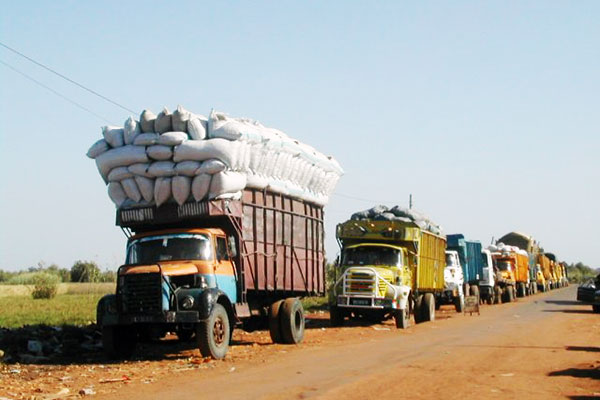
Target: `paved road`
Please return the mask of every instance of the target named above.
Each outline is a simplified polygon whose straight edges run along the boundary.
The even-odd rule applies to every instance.
[[[456,316],[414,326],[405,331],[390,330],[385,336],[369,328],[342,328],[316,345],[308,345],[261,360],[241,362],[229,370],[189,371],[151,385],[138,385],[123,389],[113,398],[144,399],[152,398],[201,399],[256,399],[323,398],[327,399],[438,398],[450,399],[481,398],[583,398],[600,394],[600,315],[591,313],[591,307],[575,303],[575,286],[521,299],[516,303],[483,307],[479,316]]]

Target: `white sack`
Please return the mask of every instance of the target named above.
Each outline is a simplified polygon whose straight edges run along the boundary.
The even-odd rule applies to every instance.
[[[224,193],[214,198],[217,199],[225,199],[236,200],[240,200],[242,196],[242,192],[240,191],[233,193]]]
[[[156,116],[152,111],[148,110],[144,110],[140,116],[140,123],[141,131],[145,133],[150,132],[155,132],[154,130],[154,126],[156,118]]]
[[[191,140],[186,141],[175,147],[175,150],[173,160],[177,162],[188,160],[197,161],[202,161],[214,158],[220,159],[224,163],[229,166],[232,165],[232,158],[233,154],[232,150],[235,142],[231,142],[224,139],[210,139],[201,141]]]
[[[89,149],[87,153],[87,156],[92,159],[94,159],[100,155],[101,154],[109,150],[111,148],[108,144],[104,139],[100,139],[92,145]]]
[[[137,203],[141,200],[142,196],[140,192],[134,179],[133,178],[129,178],[122,181],[121,180],[121,184],[127,196],[135,202]]]
[[[210,115],[208,121],[208,138],[221,138],[233,141],[243,138],[250,141],[261,141],[263,137],[261,130],[262,125],[254,121],[247,119],[239,119],[231,118],[222,113],[216,112],[213,110]]]
[[[176,175],[181,175],[188,176],[192,177],[196,175],[196,171],[200,168],[201,164],[200,162],[196,161],[182,161],[184,162],[180,162],[175,165],[175,171]]]
[[[191,113],[183,108],[180,104],[177,108],[172,115],[172,126],[174,131],[187,131],[188,121],[191,117]]]
[[[174,163],[170,161],[158,161],[150,164],[148,171],[149,174],[154,177],[169,177],[175,175]]]
[[[120,207],[123,202],[127,199],[127,196],[120,183],[116,182],[112,182],[108,184],[108,192],[110,199],[114,202],[117,207]]]
[[[157,207],[163,204],[170,198],[171,194],[171,178],[161,178],[156,179],[155,183],[154,192],[154,197]]]
[[[148,178],[143,176],[135,176],[135,181],[143,198],[146,202],[150,202],[153,200],[154,184],[154,180]]]
[[[227,166],[221,161],[217,159],[210,159],[201,163],[200,168],[195,172],[198,174],[202,173],[211,174],[211,175],[226,170]]]
[[[153,178],[153,177],[148,171],[150,164],[148,163],[137,163],[129,166],[128,167],[129,172],[130,172],[135,175],[149,178]]]
[[[245,174],[229,171],[223,171],[212,176],[209,193],[209,200],[226,193],[232,193],[243,190],[246,185],[246,176]]]
[[[119,167],[112,169],[109,173],[107,178],[109,182],[120,181],[124,179],[130,178],[134,176],[133,175],[128,169],[128,167]]]
[[[125,121],[124,128],[124,144],[132,144],[136,136],[141,133],[141,129],[138,122],[136,121],[131,116]]]
[[[172,131],[166,132],[160,135],[158,140],[158,144],[171,146],[175,146],[180,144],[188,139],[188,136],[186,132],[178,131]]]
[[[251,173],[247,174],[247,180],[246,187],[251,188],[259,189],[263,189],[267,187],[269,183],[268,179],[262,176]]]
[[[146,152],[151,159],[158,160],[170,160],[173,154],[172,147],[163,145],[154,145],[146,148]]]
[[[128,145],[122,147],[111,149],[100,155],[95,160],[99,171],[102,177],[106,180],[109,171],[114,168],[120,166],[128,166],[132,164],[148,162],[149,161],[144,147]]]
[[[147,146],[156,144],[158,141],[159,135],[156,133],[143,133],[136,136],[133,142],[134,145],[141,146]]]
[[[102,129],[102,133],[104,138],[109,145],[114,148],[124,146],[124,132],[123,128],[112,126],[104,126]]]
[[[202,116],[191,116],[188,122],[187,131],[189,135],[192,140],[204,140],[207,136],[207,127],[208,123],[206,117]]]
[[[191,186],[192,178],[185,176],[176,176],[172,178],[172,193],[173,197],[179,205],[183,205],[186,202],[190,195],[191,190]]]
[[[165,132],[172,131],[172,116],[168,109],[165,107],[157,116],[154,122],[154,132],[161,134]]]
[[[192,181],[192,185],[191,189],[194,199],[198,202],[203,200],[206,196],[208,194],[211,182],[212,176],[207,174],[201,174],[194,177]]]

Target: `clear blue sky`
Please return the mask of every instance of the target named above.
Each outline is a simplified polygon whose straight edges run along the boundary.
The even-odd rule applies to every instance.
[[[599,267],[600,184],[600,1],[394,2],[140,2],[22,1],[6,3],[0,16],[0,40],[134,110],[184,107],[202,114],[214,109],[257,119],[336,157],[347,171],[326,209],[326,247],[329,259],[336,256],[335,224],[346,219],[352,212],[378,203],[406,205],[411,192],[416,206],[444,226],[446,233],[460,232],[486,243],[514,229],[532,234],[561,259]],[[89,146],[100,137],[102,120],[85,113],[0,64],[0,269],[22,269],[42,261],[69,268],[76,259],[94,259],[104,268],[115,269],[123,260],[125,238],[114,224],[114,210],[93,162],[84,156]],[[119,125],[129,114],[65,82],[0,47],[1,59]]]

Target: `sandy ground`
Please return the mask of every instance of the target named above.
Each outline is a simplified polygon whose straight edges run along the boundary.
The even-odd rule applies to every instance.
[[[565,398],[578,399],[600,397],[600,315],[591,313],[591,307],[575,302],[575,286],[496,306],[482,306],[481,315],[464,316],[445,306],[438,312],[436,321],[398,330],[390,322],[374,325],[351,324],[341,328],[329,328],[327,313],[310,315],[304,342],[298,346],[272,345],[267,332],[248,333],[236,331],[230,352],[224,361],[202,359],[193,344],[169,340],[142,345],[134,361],[107,365],[99,353],[82,354],[77,364],[55,365],[0,364],[0,399],[54,399],[88,397],[107,399],[237,399],[262,399],[319,398],[323,399],[438,398],[450,399],[481,398]]]

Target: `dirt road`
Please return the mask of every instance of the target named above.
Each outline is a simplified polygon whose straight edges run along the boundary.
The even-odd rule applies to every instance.
[[[109,399],[237,399],[263,399],[320,398],[324,399],[439,398],[449,399],[482,398],[600,398],[600,315],[591,313],[591,307],[575,303],[575,285],[568,288],[521,299],[516,303],[482,307],[481,315],[463,316],[444,306],[436,321],[413,326],[404,331],[396,330],[392,323],[329,328],[326,314],[310,316],[304,344],[297,346],[271,345],[266,332],[235,333],[235,343],[225,361],[218,362],[201,359],[192,345],[182,348],[168,342],[143,348],[139,361],[105,365],[94,359],[80,365],[46,367],[36,378],[44,398],[62,389],[64,395],[78,393],[78,388],[92,387],[96,398]],[[14,376],[14,385],[24,383]],[[71,380],[59,381],[66,373]]]

